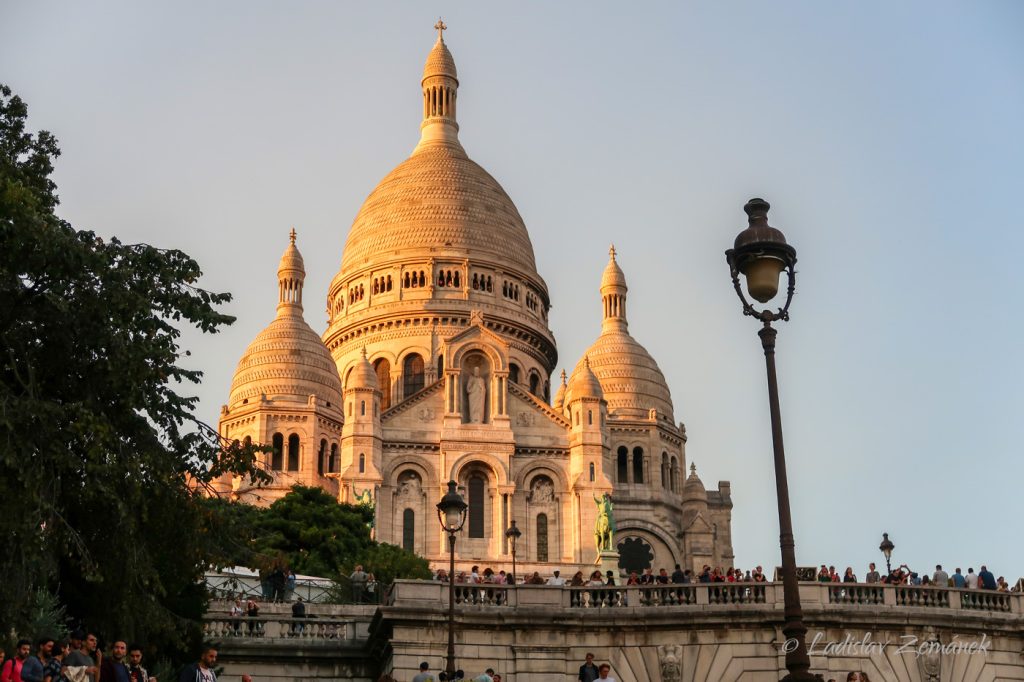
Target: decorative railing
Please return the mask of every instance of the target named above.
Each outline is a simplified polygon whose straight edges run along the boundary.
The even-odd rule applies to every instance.
[[[780,607],[784,604],[782,583],[698,583],[659,585],[598,586],[472,585],[457,583],[454,588],[457,608],[537,606],[571,609],[634,608],[683,608],[703,606]],[[924,586],[844,583],[805,583],[800,583],[801,601],[806,608],[829,607],[862,607],[896,609],[912,608],[959,611],[1024,614],[1024,594]],[[448,602],[448,584],[428,581],[396,581],[388,605],[403,605]]]
[[[207,614],[203,622],[204,638],[212,641],[229,640],[250,640],[254,641],[277,640],[291,640],[329,643],[357,639],[356,622],[351,619],[319,618],[251,617],[216,614]]]

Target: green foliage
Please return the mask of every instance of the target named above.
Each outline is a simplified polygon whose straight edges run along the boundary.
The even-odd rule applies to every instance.
[[[265,571],[275,567],[291,567],[296,573],[334,579],[344,583],[356,564],[362,564],[382,584],[389,584],[396,578],[431,578],[427,560],[398,547],[372,541],[369,534],[370,510],[360,505],[341,504],[320,488],[296,485],[288,494],[265,509],[240,503],[212,500],[206,502],[211,514],[219,516],[221,532],[225,539],[221,546],[224,551],[217,564],[221,566],[239,565]],[[344,588],[339,594],[348,595]]]
[[[427,560],[398,546],[385,543],[376,543],[357,556],[357,560],[348,562],[342,566],[342,575],[350,575],[356,564],[362,565],[367,572],[372,573],[375,579],[382,585],[389,585],[396,579],[430,579],[432,574]]]
[[[205,594],[195,585],[219,536],[219,519],[197,503],[195,488],[228,471],[260,481],[267,477],[254,468],[258,448],[227,444],[192,415],[198,399],[178,394],[180,387],[200,381],[201,373],[183,366],[179,324],[213,333],[233,319],[215,309],[231,297],[199,288],[199,264],[180,251],[125,243],[75,229],[55,214],[58,198],[50,175],[59,150],[51,134],[26,132],[27,106],[5,86],[0,86],[0,439],[0,534],[8,551],[0,552],[0,609],[6,624],[32,636],[33,600],[38,590],[53,592],[75,622],[83,622],[105,637],[138,639],[169,648],[193,645],[199,635],[196,620],[205,607]]]
[[[256,543],[261,557],[284,557],[291,568],[301,574],[320,576],[336,575],[339,567],[349,558],[366,550],[371,544],[368,525],[371,516],[365,508],[339,503],[323,489],[296,485],[288,495],[274,502],[258,519]]]

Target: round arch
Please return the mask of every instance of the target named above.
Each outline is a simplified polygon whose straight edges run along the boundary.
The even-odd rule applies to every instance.
[[[676,564],[681,562],[680,552],[672,536],[659,526],[647,521],[636,519],[624,519],[616,522],[616,544],[624,538],[631,535],[642,537],[655,549],[657,559],[663,560],[658,551],[659,545],[668,553],[671,563],[663,567],[670,569]]]
[[[495,456],[488,453],[478,452],[474,452],[461,455],[451,466],[449,479],[459,481],[462,474],[467,467],[480,464],[484,464],[493,471],[497,485],[504,486],[509,484],[508,473],[500,460]]]
[[[516,475],[514,482],[516,491],[529,491],[528,483],[538,475],[546,475],[554,481],[559,492],[565,492],[569,490],[568,480],[563,471],[548,464],[544,463],[537,463],[522,470]]]
[[[479,341],[473,340],[460,345],[456,348],[449,347],[448,352],[451,362],[445,366],[453,368],[460,368],[465,355],[473,351],[477,351],[483,353],[491,363],[492,367],[495,371],[500,371],[504,372],[508,370],[508,355],[494,346]]]

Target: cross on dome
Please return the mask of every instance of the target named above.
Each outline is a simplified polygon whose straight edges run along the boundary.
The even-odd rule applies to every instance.
[[[616,251],[616,250],[613,243],[610,246],[609,253],[611,260],[615,261]]]
[[[294,227],[292,227],[290,231],[289,237],[291,245],[295,245],[296,241],[297,233]]]
[[[433,26],[438,32],[438,40],[443,42],[443,31],[447,29],[447,26],[439,16],[438,22]]]

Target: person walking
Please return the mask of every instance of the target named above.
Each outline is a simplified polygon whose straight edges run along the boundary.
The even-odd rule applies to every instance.
[[[206,645],[202,648],[200,657],[197,663],[188,665],[183,668],[179,676],[179,682],[217,682],[217,677],[214,669],[217,662],[217,650],[212,646]]]
[[[585,657],[585,663],[579,667],[578,682],[592,682],[598,678],[599,670],[594,661],[594,653],[587,653]]]

